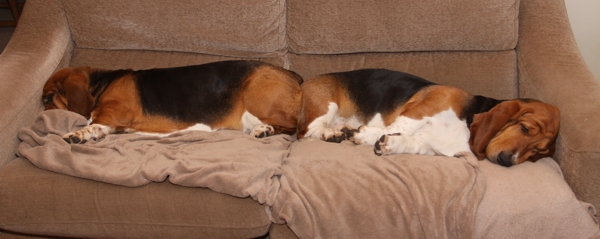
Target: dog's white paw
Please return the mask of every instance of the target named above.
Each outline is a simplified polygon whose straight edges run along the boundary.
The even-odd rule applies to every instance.
[[[93,124],[85,127],[80,130],[63,135],[63,139],[68,143],[73,144],[82,144],[90,140],[96,140],[102,138],[111,133],[111,128],[108,126],[97,124]]]
[[[394,133],[396,134],[392,134],[382,135],[379,139],[374,145],[374,152],[375,154],[380,156],[389,154],[391,153],[391,149],[388,143],[391,137],[391,136],[395,136],[402,135],[399,133]]]
[[[362,124],[353,134],[353,141],[355,144],[374,145],[384,132],[383,129],[376,127],[371,127],[363,125]]]
[[[274,134],[275,133],[274,128],[270,125],[264,124],[261,124],[254,126],[253,130],[250,133],[250,135],[255,137],[258,138],[262,138],[270,136]]]
[[[345,139],[345,136],[343,132],[338,130],[331,129],[327,129],[324,133],[321,139],[327,142],[334,142],[339,143]]]

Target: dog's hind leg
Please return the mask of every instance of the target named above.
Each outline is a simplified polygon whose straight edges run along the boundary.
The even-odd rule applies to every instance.
[[[319,139],[330,142],[340,142],[345,139],[344,133],[340,130],[332,128],[338,117],[338,105],[330,101],[327,113],[315,118],[306,128],[306,132],[303,137]]]
[[[270,136],[275,134],[275,130],[274,130],[273,126],[265,124],[257,124],[259,125],[255,125],[251,132],[249,134],[257,138],[262,138]]]
[[[242,118],[243,132],[251,135],[257,138],[262,138],[270,136],[275,134],[275,130],[273,126],[264,123],[258,118],[247,111],[243,113]]]
[[[283,69],[271,66],[264,66],[255,70],[246,80],[242,96],[238,100],[243,113],[242,120],[244,132],[249,133],[256,137],[265,137],[270,135],[282,133],[290,135],[295,134],[301,103],[302,91],[298,82],[302,79],[295,79],[293,73]],[[253,117],[246,117],[250,115]]]

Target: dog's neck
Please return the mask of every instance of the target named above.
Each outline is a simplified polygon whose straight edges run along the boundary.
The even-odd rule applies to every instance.
[[[94,70],[89,73],[89,91],[94,99],[94,109],[99,99],[102,94],[103,94],[109,84],[118,79],[124,75],[132,71],[133,70]]]
[[[475,114],[486,112],[490,110],[497,105],[506,100],[500,100],[492,98],[479,95],[475,95],[469,102],[468,105],[463,113],[461,118],[466,119],[467,123],[467,127],[471,127],[470,126],[473,121],[473,118]]]

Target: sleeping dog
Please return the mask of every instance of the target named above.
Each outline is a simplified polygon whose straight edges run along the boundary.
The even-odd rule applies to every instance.
[[[339,142],[346,139],[352,140],[357,144],[373,145],[375,153],[379,155],[402,153],[455,156],[459,152],[471,150],[480,160],[487,157],[490,161],[506,166],[518,164],[528,160],[533,161],[553,154],[559,126],[559,110],[554,106],[532,99],[498,100],[481,96],[474,96],[458,88],[436,84],[410,74],[382,69],[364,69],[354,71],[326,74],[309,79],[302,84],[303,96],[301,113],[298,124],[297,138],[312,138],[335,142]]]
[[[142,70],[103,70],[85,66],[59,70],[49,78],[43,90],[42,100],[46,109],[63,109],[78,113],[89,119],[90,124],[82,129],[62,136],[68,143],[83,143],[91,139],[98,139],[112,133],[125,132],[139,132],[165,134],[191,129],[210,131],[220,129],[240,130],[256,137],[263,137],[279,133],[294,134],[301,105],[301,77],[293,72],[260,61],[222,61],[202,65]]]

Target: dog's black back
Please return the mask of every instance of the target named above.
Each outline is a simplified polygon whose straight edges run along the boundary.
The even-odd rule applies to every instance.
[[[346,72],[334,73],[339,82],[346,86],[351,99],[355,102],[360,111],[366,116],[371,116],[377,113],[385,113],[390,112],[406,102],[417,92],[428,86],[434,85],[434,83],[413,75],[406,73],[384,69],[364,69]]]
[[[237,92],[242,88],[244,80],[258,67],[265,64],[257,61],[222,61],[207,64],[168,68],[160,68],[134,71],[129,70],[102,71],[91,73],[90,78],[90,87],[92,94],[97,98],[101,95],[108,85],[121,77],[131,74],[134,78],[140,97],[141,104],[145,114],[152,115],[160,115],[174,119],[181,122],[199,122],[210,124],[221,119],[230,112]]]

